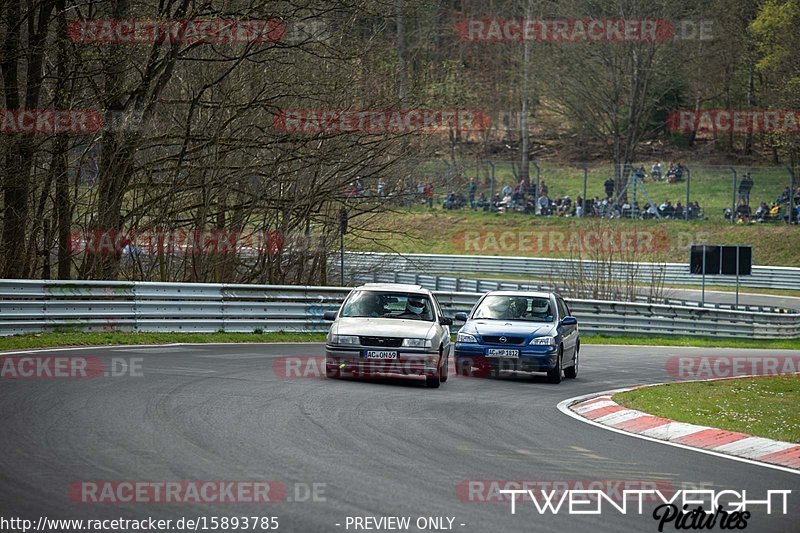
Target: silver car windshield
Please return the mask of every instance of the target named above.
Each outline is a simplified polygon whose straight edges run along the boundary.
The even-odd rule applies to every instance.
[[[473,315],[473,319],[512,320],[553,323],[554,319],[554,312],[549,298],[506,295],[490,295],[485,297]]]
[[[426,321],[434,321],[434,315],[432,303],[426,295],[408,293],[360,290],[353,293],[345,302],[340,317],[360,317],[408,319]]]

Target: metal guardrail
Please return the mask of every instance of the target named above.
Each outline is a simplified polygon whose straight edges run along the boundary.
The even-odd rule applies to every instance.
[[[434,291],[471,292],[483,293],[488,291],[501,290],[544,291],[566,292],[553,283],[525,283],[503,280],[464,278],[417,273],[395,272],[382,272],[374,271],[370,273],[355,273],[350,280],[354,285],[373,282],[416,284]],[[656,303],[675,306],[702,307],[712,309],[729,309],[733,310],[775,313],[792,313],[797,311],[791,309],[773,306],[740,304],[737,308],[736,304],[724,303],[708,303],[702,304],[698,301],[664,297],[658,299],[639,294],[634,301],[644,303]],[[593,299],[586,294],[577,295],[573,292],[574,297],[582,296],[586,299]]]
[[[92,331],[192,332],[327,331],[329,324],[321,318],[325,310],[336,310],[350,289],[338,287],[282,286],[215,284],[90,281],[0,280],[0,335],[39,332],[68,328]],[[595,300],[567,299],[584,332],[613,334],[626,333],[753,338],[800,338],[800,314],[759,312],[644,303],[623,303]],[[434,290],[446,314],[470,310],[480,296],[479,292]]]
[[[517,275],[530,279],[550,281],[563,279],[568,275],[579,274],[587,278],[611,276],[615,279],[628,280],[633,275],[644,281],[655,278],[662,280],[665,285],[701,285],[701,276],[691,274],[687,263],[627,263],[617,262],[599,265],[593,261],[547,258],[469,255],[425,254],[406,254],[399,256],[395,254],[363,252],[347,252],[345,260],[346,268],[352,273],[369,272],[377,270],[409,272],[417,271],[427,273]],[[800,289],[800,268],[764,266],[753,266],[752,276],[740,276],[740,287],[782,289]],[[709,276],[704,277],[706,285],[735,286],[736,282],[733,276]]]

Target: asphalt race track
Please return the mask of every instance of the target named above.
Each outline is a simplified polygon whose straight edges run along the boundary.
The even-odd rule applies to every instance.
[[[767,490],[792,490],[787,515],[754,507],[746,532],[800,531],[800,475],[650,442],[604,430],[565,416],[555,408],[562,399],[633,384],[669,381],[665,362],[670,355],[766,354],[763,350],[583,346],[579,378],[550,386],[543,375],[513,375],[479,379],[452,376],[440,389],[427,389],[421,381],[402,379],[363,381],[283,376],[283,357],[323,356],[320,344],[276,344],[98,348],[65,352],[43,351],[37,355],[84,355],[140,361],[142,375],[77,379],[0,379],[0,516],[37,518],[196,518],[200,516],[277,516],[280,531],[347,531],[347,516],[411,516],[411,532],[417,517],[452,517],[454,531],[475,532],[557,531],[562,532],[638,532],[659,530],[651,515],[654,504],[645,504],[644,515],[630,510],[627,516],[606,507],[601,515],[539,514],[529,501],[520,503],[514,516],[508,502],[474,502],[463,489],[468,480],[607,481],[620,480],[654,482],[671,487],[746,490],[752,499],[763,499]],[[286,484],[289,500],[271,504],[157,503],[79,503],[69,497],[70,485],[85,480],[274,480]],[[768,351],[773,355],[791,355],[791,351]],[[318,497],[308,496],[315,483]],[[664,531],[677,531],[670,523]]]

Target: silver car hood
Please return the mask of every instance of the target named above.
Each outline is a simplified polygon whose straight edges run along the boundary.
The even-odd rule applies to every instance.
[[[428,338],[433,335],[434,323],[425,321],[402,319],[374,318],[339,318],[335,324],[333,333],[340,335],[357,335],[414,338]]]

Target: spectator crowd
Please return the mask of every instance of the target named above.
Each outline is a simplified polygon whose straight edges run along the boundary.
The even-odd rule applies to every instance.
[[[661,203],[639,202],[648,199],[644,194],[629,200],[629,188],[619,191],[614,178],[610,177],[603,182],[603,194],[584,199],[581,195],[552,197],[545,179],[539,181],[538,191],[535,184],[528,185],[523,179],[514,185],[506,184],[495,194],[480,191],[475,179],[470,179],[464,192],[450,189],[441,202],[443,208],[449,210],[467,209],[503,213],[515,212],[545,216],[647,219],[681,219],[697,220],[705,218],[704,210],[697,201],[684,205],[681,200],[664,199]],[[754,210],[751,206],[751,193],[755,183],[751,172],[746,172],[738,183],[736,207],[723,209],[723,218],[740,223],[759,223],[779,221],[796,224],[800,218],[800,185],[793,190],[788,186],[771,202],[761,201]],[[343,190],[346,197],[358,196],[399,197],[401,205],[422,204],[432,209],[435,203],[435,191],[432,181],[420,182],[388,191],[383,179],[378,179],[373,188],[366,188],[359,177]],[[659,162],[654,162],[647,176],[644,166],[631,168],[632,183],[654,181],[676,183],[687,180],[689,169],[680,162],[671,162],[665,167]]]
[[[779,221],[796,224],[800,218],[800,185],[793,191],[789,185],[769,204],[762,200],[754,211],[751,207],[750,196],[754,183],[752,176],[748,171],[739,183],[738,188],[738,200],[735,209],[725,208],[723,213],[726,220],[733,220],[737,223],[761,223]]]
[[[658,205],[652,205],[648,202],[641,205],[638,200],[630,202],[626,191],[615,191],[615,180],[609,177],[604,183],[604,195],[585,199],[580,194],[574,199],[568,195],[561,197],[552,198],[546,180],[540,180],[537,192],[535,184],[527,186],[524,179],[513,186],[507,184],[490,199],[483,191],[478,195],[475,180],[471,179],[467,187],[466,195],[453,191],[448,192],[442,204],[446,210],[467,208],[499,213],[517,212],[547,216],[618,218],[637,218],[648,219],[652,218],[681,219],[704,219],[703,211],[697,201],[685,206],[679,201],[673,202],[666,200]],[[662,179],[662,167],[659,162],[652,166],[650,179],[657,180],[665,179],[674,182],[684,180],[685,168],[681,163],[671,163]],[[645,169],[641,167],[632,169],[633,177],[643,182],[647,180]]]

